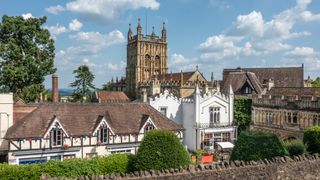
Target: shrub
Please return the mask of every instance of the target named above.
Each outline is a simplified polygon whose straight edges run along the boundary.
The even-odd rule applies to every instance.
[[[284,146],[286,150],[287,150],[290,155],[290,156],[297,155],[301,155],[305,153],[305,146],[302,141],[296,140],[290,140],[292,141],[288,141],[284,142]]]
[[[307,147],[307,151],[311,153],[320,153],[320,126],[314,126],[312,127],[307,129],[304,133],[303,141],[304,143]]]
[[[242,160],[246,161],[264,159],[266,158],[269,159],[276,156],[283,156],[287,155],[287,153],[281,142],[279,140],[275,134],[256,131],[242,131],[234,148],[231,155],[231,159],[234,160]]]
[[[139,149],[138,149],[135,166],[139,170],[148,170],[152,169],[157,170],[171,168],[176,168],[180,166],[184,166],[191,163],[189,155],[182,144],[173,132],[165,130],[153,130],[148,132],[144,138]]]
[[[89,160],[83,159],[75,159],[63,161],[50,161],[46,163],[41,164],[21,165],[20,166],[16,165],[0,164],[0,179],[39,179],[42,174],[46,174],[52,177],[61,177],[74,178],[82,176],[102,175],[109,173],[123,173],[132,171],[134,155],[124,154],[113,154],[108,156],[102,157],[97,157]]]

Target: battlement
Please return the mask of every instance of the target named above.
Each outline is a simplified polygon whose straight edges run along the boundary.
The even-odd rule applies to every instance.
[[[320,110],[320,97],[310,96],[284,96],[260,95],[252,95],[252,105],[255,106],[263,106],[281,108],[291,109],[292,108],[296,109],[309,110]]]

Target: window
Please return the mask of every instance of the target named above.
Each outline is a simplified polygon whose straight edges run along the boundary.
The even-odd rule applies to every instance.
[[[59,155],[55,156],[50,156],[50,160],[59,160],[60,161],[61,160],[61,156]]]
[[[246,86],[244,90],[244,93],[247,94],[251,94],[252,93],[252,89],[248,86]]]
[[[293,121],[291,121],[295,124],[299,123],[298,122],[297,117],[297,113],[293,113]]]
[[[210,126],[211,126],[215,123],[219,123],[220,121],[220,108],[218,107],[211,107],[209,108],[210,120]]]
[[[62,145],[63,137],[63,133],[62,129],[61,129],[57,127],[53,129],[52,129],[50,133],[51,133],[51,142],[52,146],[60,146]]]
[[[99,136],[98,134],[99,140],[102,144],[103,143],[107,143],[108,141],[108,128],[106,127],[102,127],[101,129],[100,127]]]
[[[151,124],[153,123],[147,122],[144,129],[145,133],[154,129],[154,126]]]
[[[222,141],[230,141],[231,140],[230,136],[230,132],[224,132],[226,133],[222,133]]]
[[[63,155],[63,160],[75,159],[74,158],[76,157],[75,154],[70,154],[72,155]]]
[[[297,124],[298,122],[298,117],[297,113],[293,113],[289,112],[287,114],[287,122],[293,124]]]
[[[160,107],[160,113],[166,116],[167,116],[167,107]]]
[[[316,126],[316,125],[320,125],[320,116],[314,115],[313,116],[313,125]]]
[[[267,112],[266,114],[266,118],[267,124],[272,124],[273,120],[273,113]]]

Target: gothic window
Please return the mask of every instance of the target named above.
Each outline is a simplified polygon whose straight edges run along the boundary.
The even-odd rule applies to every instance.
[[[147,122],[144,128],[145,133],[154,129],[155,129],[152,123],[148,122]]]
[[[272,124],[273,120],[273,113],[267,112],[266,114],[266,118],[267,124]]]
[[[293,124],[297,124],[298,122],[298,117],[297,113],[293,113],[289,112],[287,114],[287,122]]]
[[[150,67],[151,59],[150,55],[147,54],[145,57],[145,66]]]
[[[314,126],[319,125],[320,125],[320,115],[313,115],[313,124]]]
[[[157,55],[155,58],[155,67],[158,67],[156,68],[160,67],[160,57]]]
[[[295,124],[299,123],[298,122],[297,113],[293,113],[293,117],[292,122]]]
[[[52,129],[50,133],[51,137],[51,145],[54,146],[61,146],[63,141],[63,130],[61,128],[57,127],[56,127]]]
[[[107,143],[108,141],[108,134],[109,132],[108,127],[101,127],[98,132],[98,140],[102,143]]]
[[[211,107],[209,108],[210,120],[210,126],[214,124],[215,123],[219,123],[220,121],[220,108],[218,107]]]

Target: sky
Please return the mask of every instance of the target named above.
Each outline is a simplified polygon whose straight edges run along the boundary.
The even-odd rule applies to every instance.
[[[300,66],[304,64],[304,79],[310,75],[313,79],[320,75],[320,1],[312,0],[176,0],[77,0],[66,1],[60,0],[51,1],[29,0],[9,0],[1,2],[0,15],[18,16],[22,15],[26,18],[47,16],[47,21],[43,27],[48,29],[55,42],[55,64],[59,78],[59,88],[69,88],[70,83],[74,81],[73,70],[84,64],[88,65],[95,76],[94,85],[99,88],[113,78],[125,76],[127,32],[130,22],[135,35],[138,18],[141,18],[142,30],[144,34],[151,34],[154,25],[156,35],[161,35],[162,25],[165,21],[167,30],[169,72],[192,71],[198,66],[208,80],[213,71],[215,79],[221,79],[223,68]],[[46,88],[51,88],[51,77],[47,76],[45,82]]]

